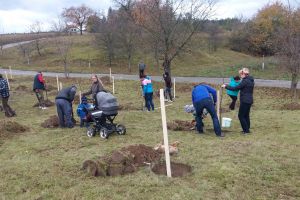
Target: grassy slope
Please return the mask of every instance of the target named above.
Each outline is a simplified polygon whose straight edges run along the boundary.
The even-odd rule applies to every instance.
[[[279,72],[272,58],[266,58],[266,70],[264,71],[260,70],[262,61],[261,58],[252,57],[247,55],[231,51],[222,47],[216,53],[208,53],[204,43],[201,39],[198,39],[193,42],[192,53],[183,53],[176,59],[174,61],[172,65],[173,74],[179,76],[195,76],[224,77],[235,75],[242,66],[246,66],[250,68],[253,75],[258,78],[277,79],[286,78],[286,74],[273,72]],[[109,73],[109,69],[104,52],[96,48],[92,36],[88,35],[89,36],[72,36],[74,40],[74,44],[70,54],[70,71],[75,72],[82,72]],[[27,65],[27,61],[19,52],[17,48],[7,49],[1,58],[0,67],[6,67],[11,66],[15,69],[25,69],[49,71],[63,71],[63,66],[56,52],[53,40],[53,38],[43,42],[42,57],[38,56],[36,52],[33,52],[30,66]],[[147,66],[147,73],[154,75],[160,75],[163,69],[155,67],[154,61],[151,55],[143,55],[140,51],[133,57],[132,74],[137,74],[137,65],[140,59],[143,59]],[[113,65],[112,69],[113,73],[129,73],[127,67],[126,61],[116,60]],[[91,60],[91,67],[89,68],[88,61]]]
[[[179,155],[170,159],[192,165],[193,173],[187,177],[170,179],[166,177],[153,174],[148,168],[142,169],[137,173],[120,177],[96,178],[87,176],[79,170],[84,160],[107,154],[116,149],[132,144],[144,144],[152,146],[162,141],[161,121],[159,111],[149,113],[138,111],[121,111],[116,121],[125,124],[127,128],[127,134],[123,136],[112,135],[108,140],[103,140],[98,137],[88,138],[85,134],[85,130],[78,127],[71,129],[42,129],[39,124],[55,112],[55,108],[40,110],[32,107],[35,101],[35,96],[29,92],[13,92],[11,106],[16,109],[18,116],[13,120],[30,127],[30,131],[10,139],[2,140],[0,144],[0,199],[146,199],[290,199],[300,199],[300,160],[299,156],[300,150],[299,111],[287,111],[279,110],[281,104],[289,101],[285,100],[286,94],[277,89],[275,94],[270,90],[255,89],[255,104],[251,113],[253,135],[245,136],[239,135],[240,127],[237,117],[237,110],[222,115],[233,118],[233,126],[229,128],[224,139],[216,138],[212,130],[212,124],[209,118],[205,120],[206,134],[200,136],[192,132],[179,132],[169,131],[169,141],[181,141]],[[139,108],[142,102],[138,92],[138,83],[130,81],[121,81],[116,83],[117,96],[120,104],[132,103]],[[176,119],[191,120],[192,116],[183,112],[183,105],[190,103],[190,93],[177,92],[178,97],[172,106],[166,108],[168,121]],[[22,77],[12,84],[13,89],[20,85],[25,85],[31,89],[31,78]],[[88,82],[84,80],[63,80],[64,86],[75,82],[80,83],[80,89],[88,88]],[[228,104],[229,98],[224,96],[223,106]],[[53,101],[55,93],[50,92],[49,97]],[[55,85],[55,79],[50,79],[51,85]],[[3,113],[0,113],[0,120],[4,119]],[[155,99],[155,106],[158,107],[158,99]],[[155,88],[160,84],[154,83]]]

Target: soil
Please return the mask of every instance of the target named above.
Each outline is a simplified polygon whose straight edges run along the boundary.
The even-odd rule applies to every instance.
[[[53,91],[53,90],[57,91],[57,87],[56,87],[52,85],[47,85],[47,91]]]
[[[177,86],[176,90],[178,90],[180,92],[187,93],[188,92],[192,92],[192,90],[193,86],[191,85],[179,85],[181,86]]]
[[[7,120],[6,121],[5,119],[0,121],[0,139],[7,138],[9,138],[20,133],[21,133],[25,132],[29,130],[29,128],[18,123],[13,121]]]
[[[119,110],[128,110],[126,111],[131,110],[141,110],[141,107],[137,107],[136,104],[132,103],[127,103],[125,104],[119,105]]]
[[[15,90],[18,91],[29,91],[28,87],[24,85],[20,85],[16,87]]]
[[[101,80],[104,85],[110,84],[110,77],[108,76],[104,76],[99,78],[101,79]]]
[[[186,175],[192,172],[192,167],[188,165],[180,163],[171,162],[171,173],[172,177],[181,177]],[[167,175],[166,164],[165,162],[161,162],[154,164],[151,168],[151,169],[155,174],[162,175]]]
[[[195,127],[195,123],[194,119],[193,121],[185,121],[179,120],[175,120],[172,122],[168,122],[167,124],[167,128],[174,131],[190,131]]]
[[[282,110],[300,110],[300,103],[294,102],[286,104],[285,103],[282,107]]]
[[[50,107],[55,105],[56,104],[48,99],[44,101],[44,103],[46,107]],[[37,103],[32,106],[34,107],[39,107],[39,103]]]
[[[58,116],[54,115],[52,116],[50,116],[50,118],[44,121],[41,125],[43,128],[57,128],[59,125],[59,121]]]
[[[122,175],[135,172],[138,170],[138,167],[144,166],[148,163],[157,162],[161,159],[161,155],[151,147],[141,144],[137,145],[132,145],[112,152],[111,156],[100,157],[96,160],[88,160],[84,161],[82,168],[88,175],[93,176],[115,176]]]

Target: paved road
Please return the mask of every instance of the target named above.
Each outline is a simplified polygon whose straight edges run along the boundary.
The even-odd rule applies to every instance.
[[[3,49],[11,48],[17,46],[21,44],[25,44],[30,43],[34,40],[29,40],[31,41],[27,41],[12,43],[4,45],[3,44]]]
[[[201,82],[205,82],[213,84],[222,84],[223,82],[223,78],[219,78],[197,77],[174,77],[176,80],[176,82],[184,83]],[[278,80],[273,80],[255,79],[255,82],[256,86],[273,87],[286,88],[290,88],[291,83],[290,81]],[[136,75],[117,74],[113,74],[116,80],[139,80],[138,76]],[[19,75],[34,76],[36,73],[36,71],[28,71],[16,70],[12,70],[12,74],[15,75]],[[64,77],[64,73],[48,72],[43,72],[44,76],[54,77],[58,76],[59,77]],[[74,77],[89,78],[91,74],[77,73],[70,73],[69,75],[70,77]],[[153,81],[161,81],[163,77],[157,76],[152,76]],[[0,69],[0,73],[4,74],[5,72],[9,73],[9,70],[5,69]],[[227,83],[229,82],[229,78],[224,78],[224,82]],[[109,74],[98,74],[101,76],[109,76]],[[298,83],[298,88],[300,88],[299,84]]]

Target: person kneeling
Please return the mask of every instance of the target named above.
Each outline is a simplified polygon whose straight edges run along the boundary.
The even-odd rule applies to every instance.
[[[87,101],[87,99],[85,96],[81,98],[81,102],[78,106],[77,109],[77,115],[79,116],[80,120],[80,127],[89,127],[89,123],[91,120],[89,115],[88,112],[89,105]]]

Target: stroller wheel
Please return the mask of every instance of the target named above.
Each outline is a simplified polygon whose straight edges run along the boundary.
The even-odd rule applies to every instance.
[[[123,125],[120,124],[116,126],[117,133],[120,135],[125,135],[126,131],[126,127]]]
[[[104,139],[107,139],[108,137],[108,130],[105,128],[101,128],[100,131],[100,137]]]
[[[95,136],[95,129],[92,127],[88,127],[87,130],[87,135],[88,137],[92,137]]]

